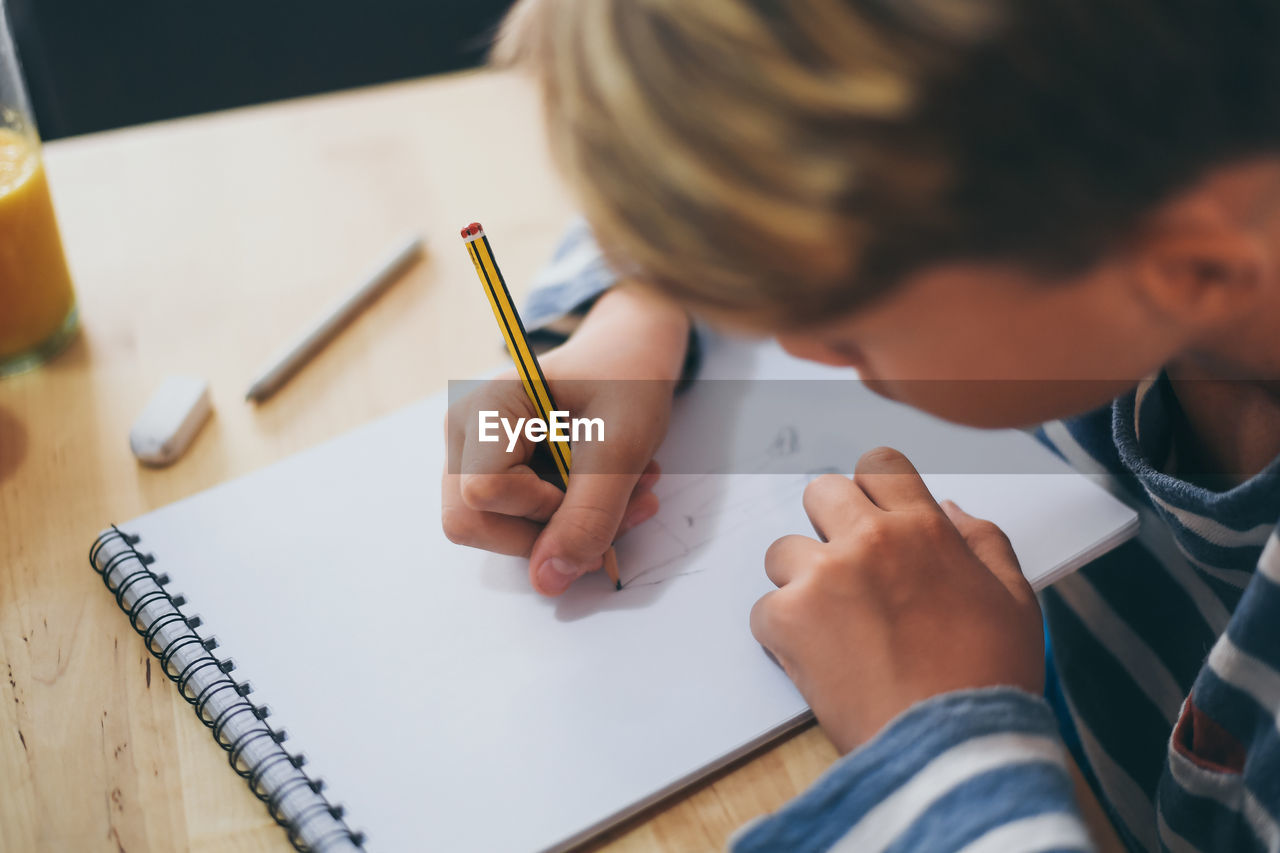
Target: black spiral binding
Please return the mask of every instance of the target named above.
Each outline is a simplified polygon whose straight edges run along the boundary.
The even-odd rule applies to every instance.
[[[312,778],[300,769],[306,761],[302,754],[293,755],[280,746],[288,735],[263,722],[270,712],[267,706],[255,704],[247,698],[252,691],[251,685],[229,677],[235,665],[229,658],[220,660],[211,653],[218,645],[216,638],[203,638],[194,630],[202,624],[199,616],[186,617],[181,610],[187,603],[183,595],[171,595],[165,588],[170,578],[149,568],[155,558],[136,549],[141,537],[125,533],[113,525],[96,539],[88,554],[91,567],[99,574],[151,654],[159,661],[163,673],[176,684],[181,696],[193,706],[199,719],[211,730],[216,741],[227,753],[231,768],[247,781],[252,792],[265,804],[272,818],[287,831],[289,842],[301,853],[321,851],[334,840],[343,839],[363,850],[364,834],[350,830],[343,820],[343,806],[330,804],[323,794],[324,780]],[[307,787],[317,799],[290,820],[280,810],[287,797]],[[336,825],[309,845],[299,835],[309,821],[326,812]],[[288,765],[298,773],[273,790],[265,790],[262,783],[267,771]],[[263,725],[232,739],[225,736],[229,722],[247,715]],[[244,757],[247,748],[268,739],[276,748],[265,758],[247,766]],[[138,624],[145,607],[166,600],[172,608],[145,625]],[[179,650],[201,647],[200,655],[180,670],[171,665]],[[196,693],[189,689],[195,673],[215,669],[219,675]],[[212,698],[231,692],[238,698],[215,715],[207,713]],[[99,567],[98,559],[104,546],[117,540],[127,547]],[[156,587],[138,596],[129,607],[125,606],[126,592],[145,579]],[[156,642],[164,628],[178,628],[183,632],[162,647]],[[131,559],[138,565],[112,585],[111,574]]]

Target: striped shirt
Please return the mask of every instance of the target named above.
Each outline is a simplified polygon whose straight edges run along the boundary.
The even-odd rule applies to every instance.
[[[1043,428],[1043,437],[1080,471],[1098,475],[1141,512],[1140,536],[1043,593],[1042,600],[1063,700],[1058,706],[1067,738],[1126,845],[1135,850],[1280,850],[1280,735],[1280,550],[1275,527],[1280,514],[1280,459],[1243,484],[1224,492],[1212,492],[1169,475],[1177,401],[1166,379],[1145,382],[1105,410]]]
[[[841,759],[806,792],[777,812],[745,825],[730,843],[737,853],[764,851],[1063,851],[1092,849],[1074,799],[1065,755],[1072,753],[1126,845],[1136,851],[1280,851],[1280,458],[1243,485],[1216,493],[1170,476],[1176,401],[1166,379],[1150,380],[1104,409],[1043,427],[1040,437],[1080,471],[1091,476],[1140,511],[1143,523],[1139,536],[1045,591],[1041,598],[1051,650],[1046,698],[1008,687],[944,693],[909,708],[861,747]],[[529,325],[545,328],[587,302],[613,282],[583,224],[573,226],[529,303]]]

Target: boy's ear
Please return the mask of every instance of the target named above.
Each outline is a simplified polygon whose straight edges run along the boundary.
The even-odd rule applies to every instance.
[[[1249,309],[1275,274],[1270,256],[1259,234],[1230,220],[1210,203],[1191,210],[1182,209],[1178,218],[1145,231],[1134,246],[1135,282],[1140,298],[1163,319],[1179,325],[1204,326],[1232,318]]]

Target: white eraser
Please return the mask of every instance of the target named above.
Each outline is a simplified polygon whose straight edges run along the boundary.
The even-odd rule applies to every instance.
[[[134,423],[130,432],[130,446],[135,456],[145,464],[155,466],[168,465],[180,458],[212,412],[212,407],[207,380],[192,376],[176,375],[167,378],[152,396],[144,410]]]

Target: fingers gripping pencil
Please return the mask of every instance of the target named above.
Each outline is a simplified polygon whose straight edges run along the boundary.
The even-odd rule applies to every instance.
[[[550,422],[552,413],[557,408],[540,365],[528,341],[525,329],[492,252],[488,239],[479,223],[472,223],[460,231],[525,390],[539,415],[546,422]],[[547,443],[554,461],[561,487],[567,489],[571,463],[571,453],[569,440],[554,440],[549,437]],[[604,568],[617,589],[621,589],[615,550],[611,546],[604,556]]]

